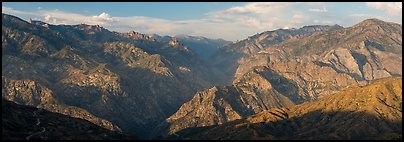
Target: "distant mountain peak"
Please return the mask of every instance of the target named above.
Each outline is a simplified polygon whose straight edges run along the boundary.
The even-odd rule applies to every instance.
[[[385,21],[375,18],[372,18],[364,20],[361,22],[383,22]]]
[[[130,38],[133,39],[137,39],[150,40],[154,40],[150,35],[146,35],[139,32],[133,31],[129,31],[131,32],[123,33],[117,33],[120,35],[124,37]]]
[[[377,25],[381,25],[385,23],[388,23],[384,21],[379,19],[373,18],[370,19],[363,20],[362,22],[361,22],[355,25],[356,26],[364,26]]]
[[[393,23],[394,22],[389,22],[374,18],[370,18],[372,19],[367,19],[362,21],[355,25],[351,27],[353,28],[357,28],[366,29],[370,31],[379,32],[388,31],[395,32],[402,27],[401,24]]]
[[[180,44],[178,40],[175,38],[173,38],[169,43],[169,45],[174,46],[179,45]]]
[[[343,28],[343,27],[337,24],[333,24],[335,25],[308,25],[301,27],[303,28],[295,29],[296,30],[300,30],[313,29],[317,29],[322,31],[323,30],[326,28],[337,29],[339,29]]]

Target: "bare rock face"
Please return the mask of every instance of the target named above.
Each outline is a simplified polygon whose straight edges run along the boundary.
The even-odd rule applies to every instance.
[[[354,87],[346,89],[338,93],[327,96],[315,101],[305,103],[291,107],[270,109],[243,119],[209,127],[187,129],[172,135],[171,138],[189,139],[193,139],[248,140],[316,140],[323,139],[327,140],[334,139],[354,139],[369,140],[373,139],[382,140],[397,140],[402,138],[402,77],[390,77],[373,81],[372,83],[363,87]]]
[[[236,78],[232,81],[234,82],[239,80],[239,77],[243,76],[244,74],[254,67],[259,66],[261,66],[266,65],[270,63],[270,57],[265,51],[261,51],[256,54],[249,56],[249,58],[241,58],[238,63],[240,64],[237,68],[237,69],[234,75],[235,77]]]
[[[402,74],[402,70],[397,68],[398,67],[402,66],[401,61],[402,59],[399,58],[400,53],[395,53],[375,50],[373,46],[368,44],[369,41],[366,40],[359,44],[359,49],[347,49],[339,48],[335,50],[332,50],[319,60],[328,66],[335,68],[337,71],[348,74],[356,79],[360,81],[365,80],[367,81],[390,76],[398,75]],[[393,66],[392,63],[397,63]]]
[[[270,67],[275,69],[275,72],[279,73],[282,76],[296,83],[298,88],[299,92],[295,94],[301,97],[305,101],[315,100],[320,97],[335,93],[346,87],[352,86],[363,85],[350,76],[345,74],[342,74],[338,72],[329,67],[324,66],[320,66],[314,62],[307,59],[303,59],[296,61],[286,61],[281,63],[275,64]]]
[[[337,70],[341,72],[344,72],[354,74],[358,77],[361,77],[362,75],[361,70],[360,72],[359,67],[354,57],[353,57],[348,49],[342,49],[344,48],[340,49],[333,50],[326,54],[322,59],[325,62],[321,62],[329,66],[334,66],[335,70]]]

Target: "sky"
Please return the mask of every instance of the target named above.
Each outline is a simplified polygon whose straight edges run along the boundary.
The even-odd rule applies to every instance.
[[[241,40],[253,35],[261,32],[279,29],[298,28],[308,25],[332,25],[337,24],[344,27],[348,27],[370,18],[375,18],[390,22],[402,24],[402,2],[300,2],[250,2],[144,2],[74,2],[2,2],[2,13],[9,14],[19,17],[27,21],[29,18],[46,22],[52,24],[61,24],[70,25],[83,23],[93,25],[99,25],[111,31],[124,32],[136,31],[146,34],[156,34],[173,36],[183,34],[195,36],[202,36],[215,39],[220,38],[231,41]]]

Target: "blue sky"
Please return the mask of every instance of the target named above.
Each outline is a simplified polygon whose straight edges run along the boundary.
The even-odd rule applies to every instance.
[[[376,18],[387,21],[401,24],[402,18],[402,3],[375,3],[355,2],[333,3],[272,3],[268,2],[262,3],[230,2],[150,2],[120,2],[116,3],[108,2],[99,2],[97,3],[89,2],[2,2],[2,13],[5,13],[17,16],[26,20],[30,18],[53,24],[78,24],[82,23],[91,24],[97,24],[113,31],[123,32],[136,31],[148,34],[172,35],[184,34],[209,37],[210,38],[221,38],[233,41],[240,40],[257,33],[282,28],[297,28],[307,25],[315,25],[320,24],[329,25],[338,24],[345,27],[351,26],[365,19],[372,18]]]
[[[107,13],[114,16],[120,16],[120,17],[137,15],[138,16],[145,16],[157,18],[164,18],[172,20],[182,20],[194,18],[202,18],[206,12],[219,10],[229,8],[233,6],[237,6],[245,4],[245,2],[236,3],[226,2],[221,3],[215,2],[191,2],[187,3],[181,2],[118,2],[115,3],[111,2],[47,2],[3,2],[3,6],[15,8],[19,10],[28,11],[35,11],[39,9],[46,10],[54,10],[56,9],[68,12],[78,13],[88,15],[98,15],[103,12]]]

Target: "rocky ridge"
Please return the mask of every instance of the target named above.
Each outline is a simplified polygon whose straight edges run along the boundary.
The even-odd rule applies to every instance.
[[[388,77],[390,78],[377,79],[370,84],[362,87],[356,87],[348,88],[338,93],[324,97],[313,102],[309,102],[290,107],[278,108],[270,109],[243,119],[223,124],[208,127],[192,128],[179,132],[170,138],[197,139],[236,139],[240,140],[253,139],[277,140],[328,139],[359,139],[363,140],[378,139],[402,139],[402,77]]]

